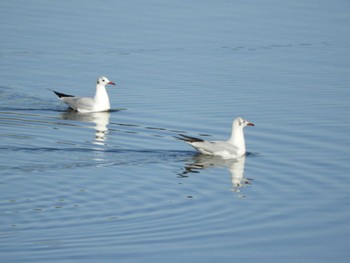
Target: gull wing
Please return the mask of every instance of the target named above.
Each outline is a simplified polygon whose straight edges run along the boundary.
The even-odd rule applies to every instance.
[[[83,112],[86,111],[92,111],[94,107],[94,103],[93,98],[83,97],[61,97],[61,100],[75,110]]]
[[[211,155],[232,156],[236,155],[238,150],[239,149],[226,141],[204,141],[200,142],[193,142],[189,144],[202,153]]]

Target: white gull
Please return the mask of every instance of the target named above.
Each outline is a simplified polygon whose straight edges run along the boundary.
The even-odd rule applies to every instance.
[[[61,100],[74,110],[83,113],[95,112],[110,111],[110,103],[108,95],[105,86],[109,84],[114,85],[116,84],[110,80],[106,77],[102,76],[98,78],[96,88],[96,92],[94,97],[77,97],[73,95],[68,95],[63,93],[57,92],[52,90]]]
[[[179,134],[182,138],[175,137],[182,140],[189,144],[202,154],[220,156],[223,158],[238,158],[246,153],[245,141],[243,129],[246,126],[254,126],[254,124],[240,117],[233,120],[231,137],[225,141],[207,141],[197,138],[188,136],[183,134]]]

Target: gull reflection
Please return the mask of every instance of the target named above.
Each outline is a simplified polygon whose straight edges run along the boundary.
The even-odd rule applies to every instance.
[[[71,120],[84,122],[95,123],[94,129],[96,130],[95,135],[95,140],[98,142],[102,142],[106,140],[106,135],[108,131],[107,125],[109,124],[110,112],[106,112],[84,113],[80,113],[73,111],[66,111],[60,115],[60,118],[64,120]]]
[[[184,177],[188,173],[198,173],[198,170],[212,168],[227,167],[231,175],[232,191],[236,192],[240,192],[240,189],[250,184],[251,179],[245,178],[244,175],[245,161],[246,157],[245,155],[235,159],[224,159],[218,156],[213,156],[201,154],[197,154],[191,158],[190,162],[185,166],[185,170],[182,174]]]

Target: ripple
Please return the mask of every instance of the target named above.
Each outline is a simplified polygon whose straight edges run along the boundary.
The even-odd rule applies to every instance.
[[[0,119],[1,154],[0,185],[0,242],[2,261],[48,262],[82,261],[87,262],[109,261],[136,262],[216,262],[296,262],[302,259],[309,262],[342,261],[348,258],[349,228],[348,194],[350,161],[349,156],[348,92],[349,44],[347,40],[348,4],[296,2],[252,3],[228,1],[212,4],[189,1],[184,9],[181,3],[145,3],[110,2],[109,8],[87,1],[77,10],[71,3],[49,4],[23,3],[20,9],[13,1],[6,1],[2,14],[7,23],[0,27],[7,37],[1,44],[2,72]],[[198,154],[187,145],[174,139],[178,132],[221,139],[229,136],[232,118],[242,114],[257,124],[246,132],[248,155],[239,160],[226,161]],[[114,108],[110,113],[82,114],[71,112],[45,88],[50,87],[65,87],[79,94],[91,93],[90,82],[97,69],[118,79],[117,89],[108,90]],[[105,16],[96,16],[96,11],[103,12]],[[118,8],[118,17],[113,11]]]

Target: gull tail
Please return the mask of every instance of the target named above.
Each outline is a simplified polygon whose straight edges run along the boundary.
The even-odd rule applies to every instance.
[[[54,91],[55,90],[50,90],[53,92],[60,98],[65,97],[75,97],[75,96],[62,93]]]
[[[198,138],[187,136],[188,135],[178,134],[182,137],[178,137],[174,136],[176,138],[180,140],[182,140],[189,143],[198,142],[203,142],[204,140]]]

